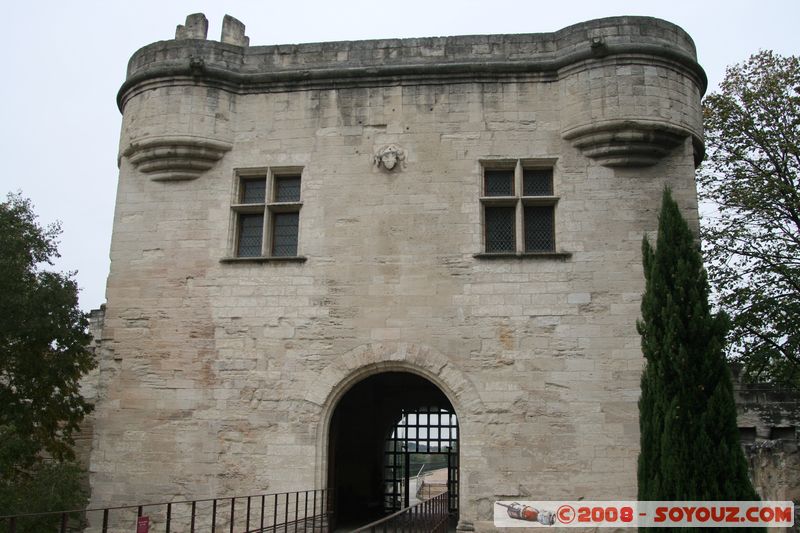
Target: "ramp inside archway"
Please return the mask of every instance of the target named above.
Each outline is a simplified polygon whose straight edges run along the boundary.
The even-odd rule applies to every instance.
[[[425,485],[426,473],[444,469],[444,474],[438,472],[435,479],[444,478],[445,487],[450,491],[450,510],[456,514],[458,507],[458,424],[453,407],[440,389],[425,378],[406,372],[387,372],[371,376],[354,385],[339,401],[332,417],[329,446],[329,486],[334,489],[334,514],[337,528],[362,525],[427,497],[419,488]],[[427,487],[430,494],[432,480]]]

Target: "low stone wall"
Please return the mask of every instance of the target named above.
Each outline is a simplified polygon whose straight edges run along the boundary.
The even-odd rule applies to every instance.
[[[800,428],[800,393],[776,387],[770,384],[758,383],[753,384],[743,383],[739,375],[739,367],[732,366],[735,382],[734,392],[738,411],[738,424],[752,480],[755,488],[763,500],[783,501],[794,500],[796,511],[795,526],[791,531],[800,531],[800,451],[798,447],[798,428]]]

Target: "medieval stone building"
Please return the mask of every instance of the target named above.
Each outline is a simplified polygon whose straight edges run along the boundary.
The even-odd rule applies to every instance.
[[[241,23],[226,16],[220,41],[206,40],[207,20],[192,14],[173,39],[148,45],[133,55],[118,99],[123,118],[119,157],[120,170],[91,457],[92,505],[331,487],[337,520],[344,524],[365,521],[408,502],[401,483],[414,453],[446,463],[452,508],[462,529],[490,530],[493,502],[499,499],[636,499],[639,382],[643,361],[635,325],[644,284],[640,248],[643,235],[655,231],[662,190],[669,185],[691,224],[698,226],[694,170],[703,153],[700,100],[707,84],[689,35],[673,24],[652,18],[618,17],[581,23],[553,33],[250,46]]]

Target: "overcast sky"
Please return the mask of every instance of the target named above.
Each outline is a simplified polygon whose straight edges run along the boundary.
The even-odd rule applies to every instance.
[[[263,45],[378,38],[443,36],[469,34],[550,32],[588,19],[622,15],[647,15],[665,19],[684,28],[695,39],[700,63],[708,74],[711,92],[722,77],[726,66],[741,61],[760,49],[772,49],[784,55],[800,54],[800,0],[777,0],[713,2],[704,0],[620,1],[576,1],[493,0],[362,2],[351,0],[305,1],[197,1],[169,0],[36,2],[6,1],[0,60],[4,81],[0,86],[0,98],[6,109],[1,132],[0,155],[6,170],[0,176],[0,194],[19,190],[32,200],[42,222],[62,221],[59,270],[77,270],[83,310],[96,308],[105,301],[105,286],[118,170],[116,163],[121,117],[114,100],[124,78],[127,61],[134,51],[151,42],[174,38],[175,27],[190,13],[204,12],[210,21],[209,38],[218,40],[224,13],[230,14],[245,23],[251,45]]]

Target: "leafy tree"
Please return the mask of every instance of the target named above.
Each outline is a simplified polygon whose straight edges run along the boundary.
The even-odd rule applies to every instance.
[[[744,375],[752,380],[768,380],[800,388],[800,56],[783,57],[765,50],[743,63],[729,68],[718,93],[709,95],[703,103],[708,156],[698,175],[701,199],[718,206],[718,214],[704,219],[703,238],[709,274],[719,305],[732,317],[731,356],[743,363]]]
[[[83,470],[77,465],[70,462],[57,463],[46,461],[35,465],[23,476],[0,480],[0,514],[40,513],[56,510],[66,511],[85,508],[86,503],[86,492],[82,484]],[[19,517],[16,524],[16,533],[36,533],[57,531],[61,521],[60,514],[39,515]],[[69,526],[75,531],[85,524],[84,513],[69,513],[67,517]],[[7,533],[10,528],[8,522],[4,523],[0,520],[0,533]]]
[[[17,195],[9,195],[0,206],[0,360],[0,506],[0,515],[33,510],[19,506],[36,498],[27,491],[45,483],[52,488],[62,485],[76,498],[70,467],[64,466],[74,458],[72,436],[91,407],[80,394],[79,381],[95,364],[93,356],[87,348],[90,338],[87,332],[88,320],[78,307],[77,286],[71,273],[59,273],[44,269],[58,255],[56,239],[61,230],[57,224],[43,229],[38,223],[29,201]],[[53,505],[68,503],[61,496],[48,499]]]
[[[700,253],[689,228],[669,190],[664,190],[655,250],[645,237],[643,244],[643,259],[646,287],[641,306],[642,318],[637,324],[646,364],[641,383],[640,413],[641,447],[638,466],[638,500],[758,500],[748,478],[746,461],[740,445],[730,374],[723,350],[728,318],[722,313],[712,316],[708,300],[708,284]]]

